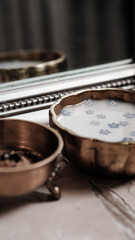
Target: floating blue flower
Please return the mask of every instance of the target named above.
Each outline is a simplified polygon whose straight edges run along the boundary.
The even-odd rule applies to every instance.
[[[119,124],[118,123],[114,123],[114,122],[110,124],[107,125],[111,128],[119,128]]]
[[[93,100],[89,99],[84,101],[87,106],[92,106],[94,104]]]
[[[86,110],[86,112],[85,110],[86,114],[94,114],[94,111],[90,110]]]
[[[71,112],[66,110],[62,110],[61,113],[63,116],[71,116]]]
[[[133,113],[128,113],[124,114],[125,117],[129,119],[131,118],[135,118],[135,114]]]
[[[134,141],[133,138],[128,137],[130,138],[126,137],[124,137],[122,140],[123,142],[128,141]]]
[[[90,124],[94,126],[96,126],[100,124],[99,121],[91,121]]]
[[[103,114],[99,114],[95,116],[99,119],[105,119],[106,117],[107,116]]]
[[[131,136],[135,136],[135,131],[132,131],[131,134]]]
[[[120,120],[119,125],[124,127],[128,125],[129,125],[129,123],[125,121],[121,121]]]
[[[117,106],[118,104],[118,102],[114,100],[109,100],[108,103],[110,106]]]
[[[102,134],[107,135],[111,133],[110,131],[106,129],[106,130],[101,129],[99,133]]]

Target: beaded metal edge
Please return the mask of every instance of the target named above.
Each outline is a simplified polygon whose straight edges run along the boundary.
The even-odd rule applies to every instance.
[[[0,104],[0,117],[6,117],[24,113],[35,111],[48,108],[59,98],[66,95],[67,94],[72,93],[79,90],[84,90],[88,88],[94,89],[105,88],[126,88],[130,89],[134,88],[135,82],[135,75],[133,70],[134,68],[134,64],[129,64],[129,69],[130,71],[132,66],[132,73],[130,72],[128,77],[128,70],[124,78],[123,73],[122,75],[123,70],[117,70],[115,75],[115,79],[113,79],[113,74],[112,76],[111,69],[108,73],[108,79],[105,80],[107,81],[103,81],[99,80],[100,76],[96,71],[93,75],[93,77],[94,75],[96,80],[92,82],[89,79],[89,84],[85,83],[85,80],[83,83],[83,75],[82,77],[80,73],[80,77],[82,78],[82,84],[78,88],[77,80],[76,80],[76,84],[73,85],[73,89],[72,87],[68,88],[59,89],[59,74],[57,74],[56,80],[57,84],[57,88],[56,90],[48,93],[44,91],[41,93],[35,96],[34,93],[32,97],[21,98],[16,100],[2,101]],[[78,79],[79,74],[73,74],[73,79]],[[62,77],[60,83],[63,80],[65,80],[66,72],[65,75]],[[70,86],[71,86],[72,81],[71,79]],[[104,73],[101,74],[104,76]],[[67,80],[68,82],[68,77]],[[64,85],[64,81],[63,82]]]

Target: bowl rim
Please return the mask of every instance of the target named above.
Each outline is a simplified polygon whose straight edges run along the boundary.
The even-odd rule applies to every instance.
[[[9,173],[15,173],[27,171],[34,170],[34,169],[42,167],[48,164],[54,160],[55,160],[58,155],[62,152],[63,146],[64,145],[63,140],[61,136],[58,132],[58,131],[49,126],[38,123],[32,121],[17,119],[0,119],[0,123],[2,121],[10,121],[25,122],[31,124],[38,125],[38,126],[46,129],[53,133],[56,137],[58,141],[58,145],[54,152],[46,158],[39,161],[35,163],[33,163],[27,166],[21,167],[15,167],[17,168],[9,167],[0,167],[0,174],[4,173],[8,174]]]
[[[52,104],[49,110],[49,115],[52,120],[52,121],[57,128],[60,129],[66,133],[78,138],[82,139],[86,139],[92,142],[96,143],[104,143],[110,145],[119,145],[124,146],[135,145],[135,141],[129,142],[131,141],[127,141],[123,142],[124,141],[118,142],[109,142],[92,138],[85,137],[81,136],[73,131],[63,126],[59,122],[57,119],[57,115],[54,110],[57,105],[61,104],[62,100],[68,98],[75,96],[74,97],[80,94],[82,94],[86,92],[97,92],[114,91],[126,93],[134,93],[135,95],[135,92],[132,90],[123,89],[119,88],[108,88],[92,89],[88,88],[84,90],[75,91],[74,93],[66,94],[66,96],[60,97],[56,102]],[[80,101],[79,103],[83,102],[84,101]]]
[[[0,71],[6,72],[13,71],[20,72],[18,71],[24,70],[26,71],[31,69],[32,68],[37,69],[37,70],[44,67],[49,66],[53,66],[55,64],[59,64],[65,61],[66,59],[66,55],[60,50],[46,49],[48,50],[42,49],[36,49],[32,50],[23,50],[15,51],[8,53],[2,53],[0,56],[0,63],[3,62],[10,61],[23,60],[22,56],[23,57],[28,57],[27,61],[28,60],[34,60],[31,58],[29,58],[29,55],[36,54],[41,54],[41,53],[45,55],[46,54],[54,54],[58,55],[58,58],[56,59],[45,61],[44,61],[39,58],[36,60],[40,60],[41,62],[31,65],[24,67],[20,67],[4,68],[0,68]],[[10,60],[7,58],[10,57]],[[1,59],[4,58],[4,60]]]

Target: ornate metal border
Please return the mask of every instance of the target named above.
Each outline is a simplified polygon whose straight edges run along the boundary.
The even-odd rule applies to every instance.
[[[101,65],[96,67],[90,68],[81,69],[58,74],[55,74],[51,76],[45,77],[38,77],[34,83],[31,79],[26,83],[25,81],[14,83],[10,83],[14,86],[13,88],[7,87],[0,89],[0,117],[6,117],[24,113],[49,108],[52,103],[65,94],[73,92],[77,90],[89,88],[100,88],[117,87],[134,88],[135,82],[135,65],[130,60],[121,62],[110,64]]]

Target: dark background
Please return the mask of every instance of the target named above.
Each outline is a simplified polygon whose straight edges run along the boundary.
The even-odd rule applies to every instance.
[[[109,62],[121,60],[133,57],[133,0],[81,0],[77,1],[73,0],[0,0],[0,52],[4,52],[25,49],[58,49],[64,51],[68,58],[68,69],[75,69]]]

